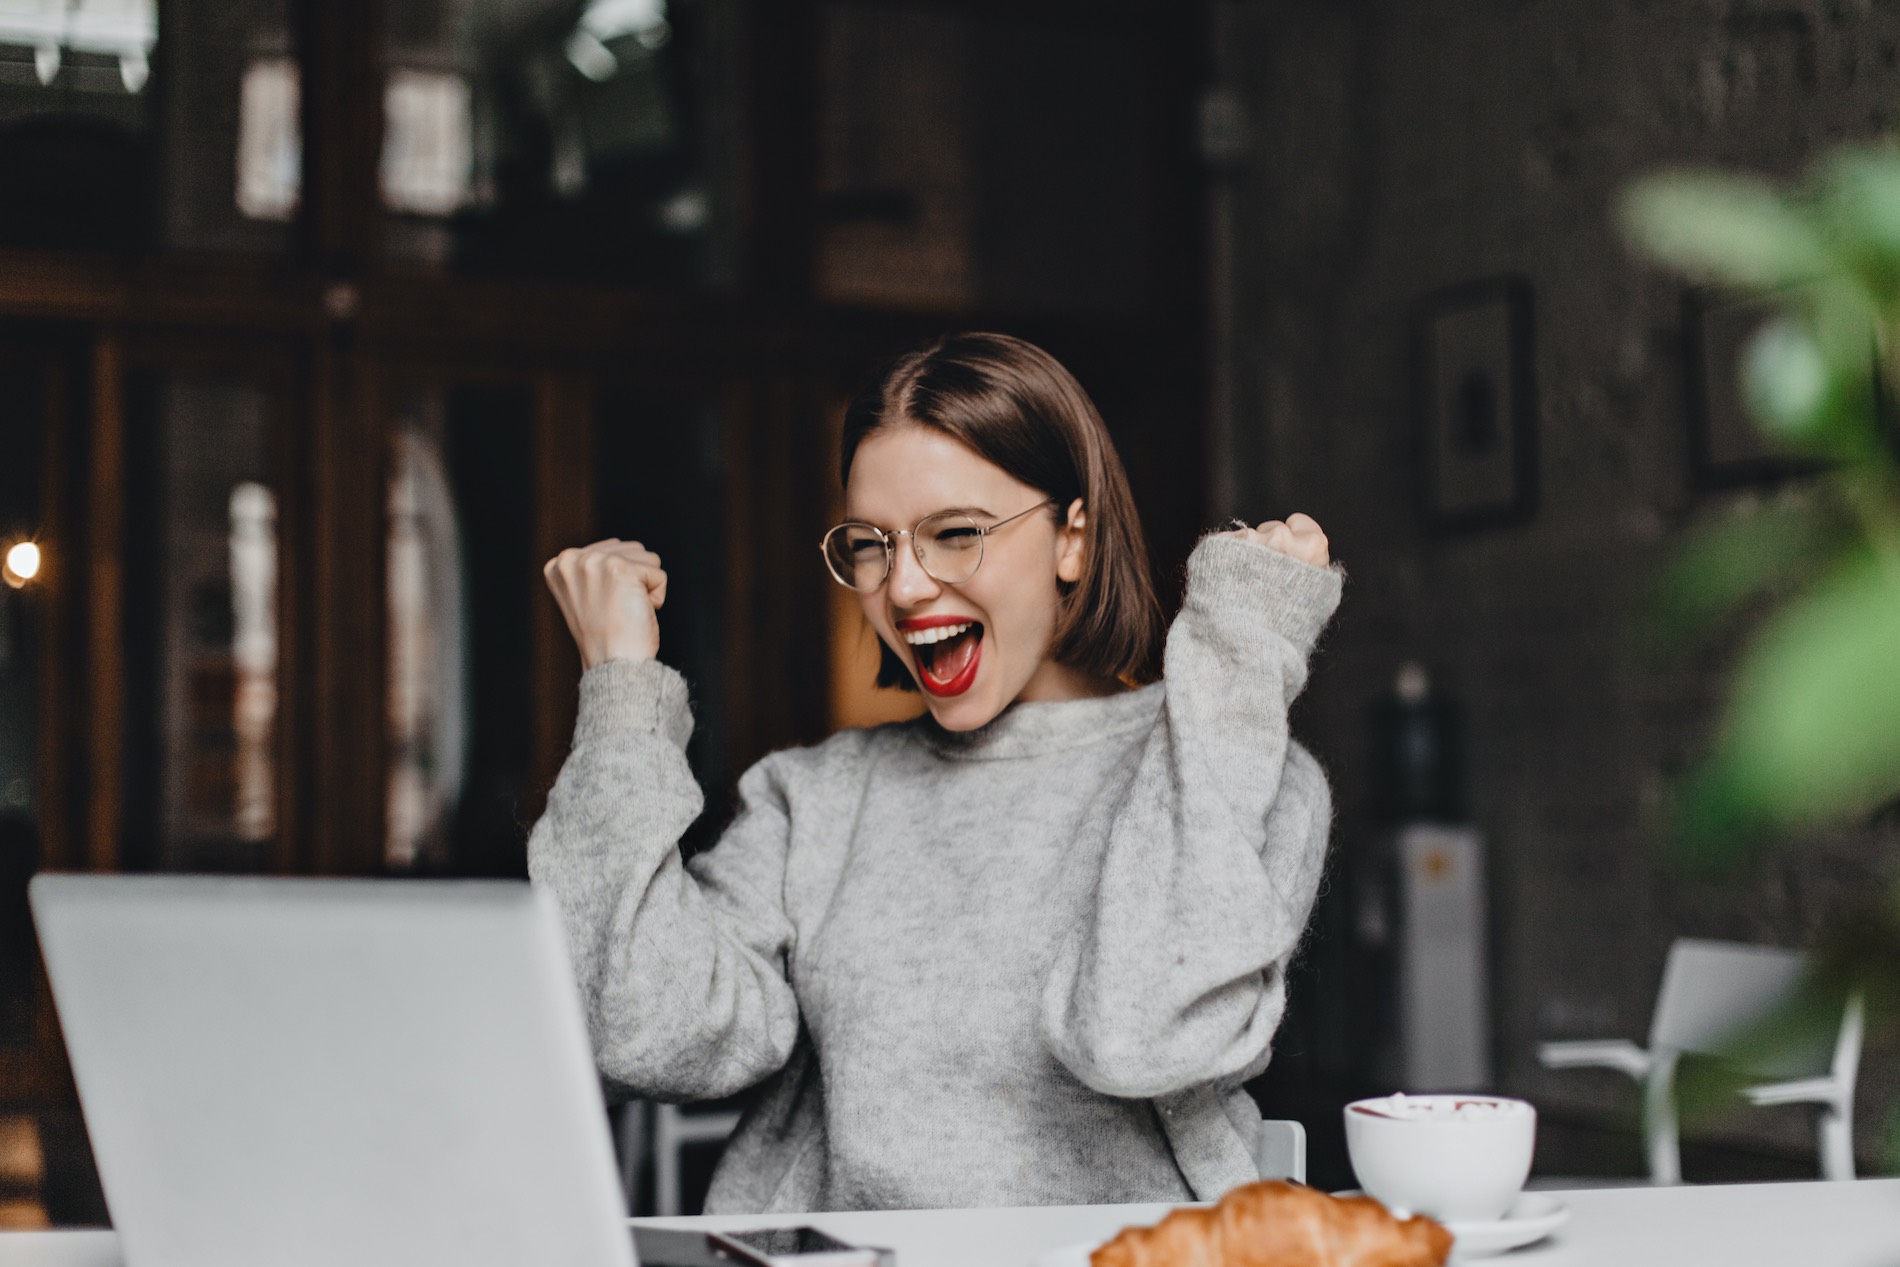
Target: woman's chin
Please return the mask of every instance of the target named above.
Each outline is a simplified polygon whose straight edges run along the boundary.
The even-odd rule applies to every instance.
[[[944,730],[952,732],[964,732],[977,729],[989,723],[1003,710],[1003,706],[995,701],[983,682],[979,681],[966,690],[954,696],[940,697],[926,691],[922,692],[927,707],[936,723]]]
[[[955,733],[971,731],[980,728],[994,719],[1001,709],[979,709],[960,699],[955,701],[928,701],[928,707],[934,719],[943,730]]]

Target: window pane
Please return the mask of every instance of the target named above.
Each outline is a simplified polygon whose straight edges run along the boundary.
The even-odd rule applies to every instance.
[[[149,62],[157,40],[158,17],[153,0],[0,0],[0,166],[9,194],[0,200],[0,246],[127,247],[147,237],[152,205],[151,170],[154,112]]]
[[[9,195],[0,201],[0,246],[125,250],[157,246],[230,253],[280,252],[288,246],[289,205],[258,196],[257,173],[269,167],[281,187],[299,159],[287,0],[0,0],[0,167]],[[292,91],[260,94],[254,70],[260,66],[289,70]]]
[[[727,34],[735,0],[593,0],[564,7],[562,21],[549,23],[547,6],[528,0],[503,0],[475,12],[443,0],[397,0],[389,7],[381,184],[386,209],[385,251],[391,258],[470,272],[518,274],[680,287],[719,285],[731,279],[730,181],[719,174],[736,168],[736,100],[716,82],[735,50]]]
[[[1124,316],[1140,312],[1153,282],[1151,209],[1160,191],[1150,158],[1157,98],[1149,22],[1124,5],[1078,6],[1073,13],[1014,13],[1006,6],[886,5],[836,0],[821,6],[819,289],[826,298],[850,303],[949,309],[1029,310]]]
[[[269,396],[259,387],[225,378],[147,374],[134,381],[128,438],[130,511],[127,556],[131,758],[127,763],[126,867],[171,870],[272,870],[278,827],[278,651],[279,585],[278,503]]]
[[[291,35],[292,10],[288,0],[165,0],[160,13],[166,28],[159,61],[160,74],[167,74],[162,150],[164,246],[190,250],[228,252],[283,252],[290,246],[289,223],[296,205],[301,153],[297,71]]]
[[[408,394],[398,412],[391,468],[387,556],[389,623],[388,709],[390,766],[386,802],[386,860],[392,868],[463,874],[524,875],[525,832],[520,809],[528,784],[531,750],[529,605],[541,580],[532,557],[532,400],[519,387],[453,386],[421,388]]]

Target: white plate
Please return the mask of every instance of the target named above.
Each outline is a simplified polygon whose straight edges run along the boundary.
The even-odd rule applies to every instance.
[[[1562,1202],[1552,1195],[1541,1193],[1525,1193],[1520,1195],[1503,1218],[1494,1221],[1448,1222],[1445,1226],[1454,1235],[1453,1259],[1488,1258],[1541,1240],[1568,1220],[1570,1211]],[[1035,1267],[1090,1267],[1090,1254],[1103,1242],[1090,1242],[1067,1246],[1044,1254],[1036,1260]],[[1364,1195],[1354,1190],[1335,1194],[1339,1196]]]
[[[1523,1193],[1501,1219],[1481,1222],[1446,1222],[1454,1237],[1453,1257],[1466,1259],[1492,1256],[1541,1240],[1567,1221],[1570,1212],[1563,1202],[1546,1193]]]

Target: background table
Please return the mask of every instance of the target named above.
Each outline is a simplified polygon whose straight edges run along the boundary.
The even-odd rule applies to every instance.
[[[1861,1267],[1900,1267],[1900,1178],[1844,1183],[1804,1183],[1569,1191],[1553,1193],[1572,1209],[1570,1221],[1547,1242],[1487,1261],[1502,1267]],[[1027,1267],[1048,1250],[1105,1238],[1126,1224],[1154,1222],[1169,1206],[1132,1205],[818,1214],[801,1219],[848,1240],[898,1249],[900,1267]],[[123,1267],[115,1236],[110,1231],[0,1232],[0,1267]],[[640,1220],[654,1225],[726,1229],[787,1223],[785,1216]]]

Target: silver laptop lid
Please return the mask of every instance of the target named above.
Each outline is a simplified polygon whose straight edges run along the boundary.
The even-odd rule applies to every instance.
[[[32,882],[31,901],[104,1190],[129,1267],[255,1267],[260,1264],[633,1267],[633,1255],[599,1087],[555,914],[543,895],[519,883],[42,875]]]

